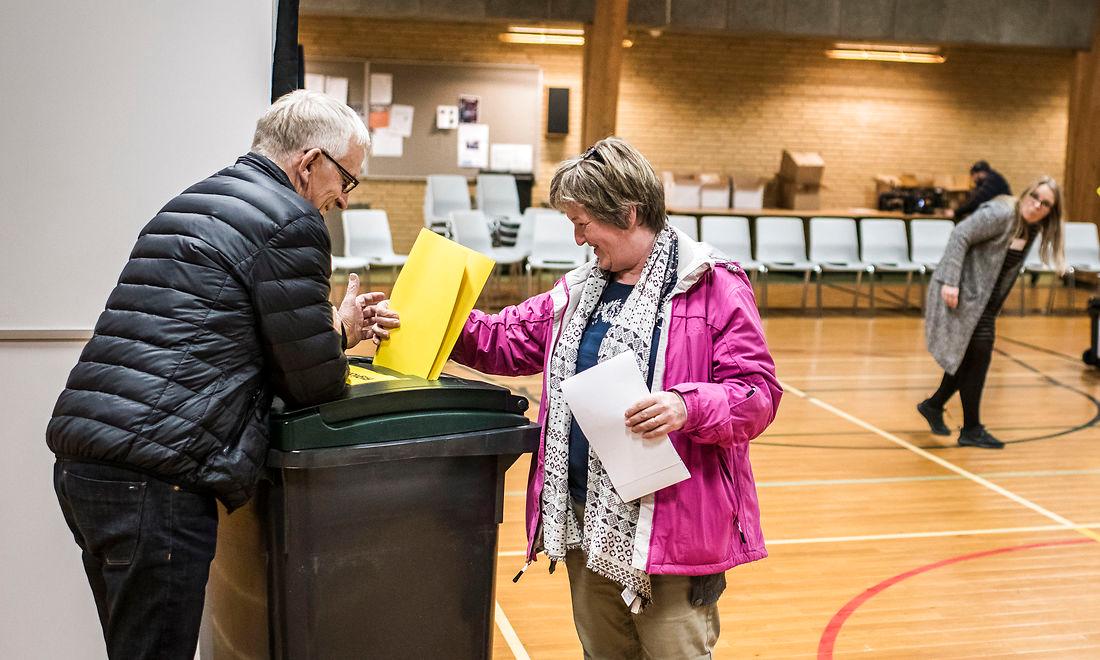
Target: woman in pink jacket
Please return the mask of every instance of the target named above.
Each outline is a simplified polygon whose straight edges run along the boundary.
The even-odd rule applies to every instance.
[[[626,142],[610,137],[560,166],[551,183],[550,202],[574,223],[575,241],[593,247],[596,260],[569,273],[552,290],[492,315],[473,311],[451,357],[485,373],[513,375],[545,374],[540,413],[544,436],[531,467],[527,498],[528,565],[540,552],[567,565],[576,627],[587,658],[708,658],[719,633],[717,600],[725,586],[724,571],[736,565],[766,557],[748,443],[773,421],[781,394],[748,280],[738,265],[713,254],[712,249],[667,226],[662,185],[647,160]],[[622,502],[564,400],[561,381],[628,349],[634,352],[652,393],[627,410],[624,423],[643,438],[668,435],[692,476],[635,501]]]
[[[773,420],[781,395],[748,280],[739,267],[666,225],[663,188],[647,159],[624,141],[610,137],[560,166],[551,183],[550,202],[573,222],[576,242],[592,246],[597,260],[567,274],[553,290],[492,315],[472,312],[451,358],[487,373],[510,375],[545,374],[540,419],[544,428],[540,449],[532,462],[527,501],[528,562],[541,550],[553,563],[564,559],[568,570],[575,622],[587,658],[708,658],[719,633],[717,601],[724,587],[724,570],[766,556],[747,444]],[[692,477],[637,500],[623,503],[573,417],[560,389],[562,380],[629,349],[634,352],[653,392],[627,411],[624,423],[643,438],[668,434]]]

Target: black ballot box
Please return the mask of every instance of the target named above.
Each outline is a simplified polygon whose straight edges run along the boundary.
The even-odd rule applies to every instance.
[[[536,450],[540,428],[523,416],[528,400],[493,384],[447,376],[432,382],[371,368],[368,382],[351,386],[345,398],[303,410],[281,410],[277,402],[272,417],[272,441],[264,479],[250,504],[220,519],[217,555],[211,567],[200,648],[204,660],[228,658],[322,659],[483,658],[491,657],[498,525],[502,522],[504,473],[521,454]]]

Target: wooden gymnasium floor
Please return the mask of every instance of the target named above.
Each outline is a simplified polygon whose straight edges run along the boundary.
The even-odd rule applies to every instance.
[[[1021,655],[1055,658],[1100,657],[1100,402],[1100,371],[1083,366],[1079,356],[1089,339],[1085,314],[1002,316],[982,410],[986,425],[1009,445],[1001,451],[955,447],[954,439],[930,435],[913,406],[934,390],[941,374],[923,348],[921,317],[912,312],[817,317],[774,313],[765,319],[766,334],[786,391],[776,421],[753,445],[752,455],[770,558],[729,571],[727,591],[720,602],[722,633],[714,656],[718,658],[848,657],[933,658]],[[544,557],[515,585],[510,580],[522,564],[524,491],[529,461],[524,457],[507,473],[505,522],[499,531],[495,658],[578,659],[582,654],[572,624],[565,570],[549,575]],[[492,379],[529,396],[537,407],[541,380],[534,377]],[[956,397],[948,408],[948,423],[957,430],[962,414]],[[793,305],[797,287],[784,286],[784,294]],[[831,292],[838,306],[846,305],[843,290]],[[474,373],[452,364],[449,370],[458,375]]]

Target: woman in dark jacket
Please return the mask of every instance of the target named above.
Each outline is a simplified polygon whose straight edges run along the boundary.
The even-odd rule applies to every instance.
[[[960,394],[964,417],[958,445],[1000,449],[1005,445],[985,429],[980,420],[980,401],[992,353],[995,334],[995,320],[1019,273],[1022,262],[1034,240],[1040,240],[1040,257],[1059,273],[1064,272],[1063,225],[1061,217],[1061,193],[1057,183],[1050,177],[1041,177],[1017,199],[1001,196],[989,201],[955,228],[933,278],[940,286],[930,286],[926,303],[926,341],[929,351],[945,371],[939,389],[930,397],[917,405],[918,412],[926,419],[933,434],[949,436],[950,432],[943,419],[944,405],[956,391]]]

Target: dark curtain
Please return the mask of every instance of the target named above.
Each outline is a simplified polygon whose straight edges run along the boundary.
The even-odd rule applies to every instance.
[[[285,94],[303,86],[304,81],[302,52],[298,40],[298,28],[299,0],[279,0],[277,10],[274,55],[273,61],[271,101],[273,101]]]

